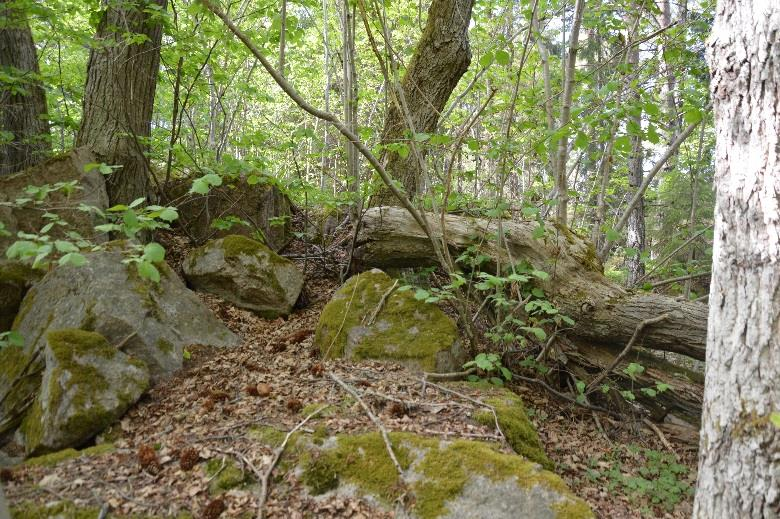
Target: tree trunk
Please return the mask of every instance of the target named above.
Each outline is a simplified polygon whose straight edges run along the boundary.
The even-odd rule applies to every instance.
[[[150,135],[151,119],[159,65],[162,30],[162,15],[167,5],[167,0],[138,0],[131,2],[111,1],[100,20],[88,63],[82,122],[76,141],[77,146],[87,146],[107,164],[123,166],[109,177],[107,185],[111,204],[127,203],[137,198],[149,196],[150,169],[145,153],[149,149],[145,141]]]
[[[468,32],[474,0],[433,0],[429,9],[427,23],[401,83],[401,90],[406,103],[413,131],[418,133],[435,131],[440,114],[452,92],[471,62],[471,51],[468,38]],[[403,156],[395,151],[384,151],[381,161],[386,161],[386,169],[396,181],[400,182],[409,197],[413,197],[418,193],[421,171],[418,156],[411,152]],[[409,125],[403,112],[395,103],[391,103],[387,112],[382,140],[383,144],[409,143]],[[397,203],[389,190],[382,190],[375,198],[375,205]]]
[[[780,224],[778,213],[780,186],[780,3],[748,0],[720,0],[718,4],[707,56],[711,71],[711,89],[715,111],[716,157],[716,208],[705,389],[700,446],[698,482],[693,517],[777,518],[780,514],[780,328]]]
[[[0,175],[14,173],[42,162],[51,150],[45,92],[40,82],[38,61],[31,30],[22,9],[5,0],[0,0],[0,69],[13,78],[18,79],[18,83],[0,85],[0,132],[7,132],[11,134],[10,142],[0,145]],[[0,142],[6,142],[6,138],[1,138]]]
[[[635,286],[637,282],[645,273],[644,264],[641,260],[641,254],[645,248],[645,214],[644,199],[642,195],[630,213],[627,226],[626,247],[634,250],[626,253],[627,280],[625,284],[629,287]],[[641,136],[637,134],[631,137],[632,148],[628,168],[628,182],[631,190],[636,192],[643,183],[643,152]],[[629,63],[635,67],[638,65],[639,50],[636,46],[630,53]],[[631,117],[631,121],[639,133],[641,127],[641,113]]]
[[[645,348],[678,353],[700,360],[705,357],[706,306],[700,303],[680,301],[653,293],[633,293],[610,281],[603,274],[603,267],[596,257],[593,245],[565,228],[551,224],[547,224],[545,236],[539,239],[533,237],[537,222],[504,221],[502,225],[506,234],[503,250],[497,249],[494,237],[498,226],[493,220],[447,215],[445,219],[446,239],[452,257],[456,257],[468,247],[478,245],[481,253],[499,260],[501,265],[511,265],[525,259],[537,269],[549,272],[550,278],[541,285],[562,313],[574,319],[578,323],[570,335],[599,344],[623,348],[640,322],[664,314],[669,316],[666,320],[647,329],[640,345]],[[429,240],[407,211],[398,207],[371,208],[363,217],[363,225],[358,234],[355,252],[356,265],[360,268],[414,267],[435,265],[436,260]],[[435,235],[441,238],[440,216],[428,213],[427,217]]]

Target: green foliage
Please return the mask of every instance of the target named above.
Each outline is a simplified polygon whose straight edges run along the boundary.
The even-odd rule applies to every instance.
[[[627,492],[637,502],[645,506],[659,507],[667,511],[672,511],[679,502],[693,494],[693,478],[687,467],[683,465],[671,454],[629,445],[627,452],[613,451],[606,460],[591,458],[585,475],[588,479],[605,483],[610,491],[619,490]],[[623,460],[626,457],[634,458],[637,468],[629,472]],[[646,508],[646,515],[655,515]]]
[[[499,386],[503,386],[505,381],[511,381],[512,377],[511,371],[502,365],[500,356],[494,353],[479,353],[473,360],[468,362],[463,365],[464,369],[476,368],[481,376],[473,375],[469,375],[469,380],[476,381],[481,378],[486,378],[492,384]]]

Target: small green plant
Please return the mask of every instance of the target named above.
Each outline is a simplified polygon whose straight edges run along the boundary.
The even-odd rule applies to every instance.
[[[24,344],[24,339],[18,332],[14,331],[10,331],[6,332],[0,333],[0,350],[1,350],[7,347],[22,347]]]
[[[586,477],[592,481],[600,481],[605,482],[609,491],[622,490],[645,506],[659,507],[670,512],[682,501],[693,494],[688,468],[680,463],[672,454],[630,445],[627,454],[636,461],[629,467],[622,461],[621,452],[613,451],[609,460],[594,459],[589,460],[589,467],[586,471]]]
[[[47,205],[47,198],[54,193],[61,193],[67,197],[82,188],[76,180],[41,186],[28,186],[24,192],[26,196],[2,204],[16,208],[31,206],[41,210],[45,223],[37,233],[17,232],[17,238],[5,252],[7,258],[31,263],[33,268],[45,269],[54,261],[59,265],[82,266],[88,261],[82,252],[101,250],[103,246],[94,242],[69,228],[70,223]],[[94,227],[99,236],[109,233],[126,236],[132,243],[124,252],[124,264],[133,264],[142,278],[157,282],[161,279],[156,265],[164,260],[165,248],[154,242],[144,245],[133,243],[141,234],[169,228],[169,224],[179,217],[176,208],[156,205],[144,205],[146,198],[138,198],[128,205],[119,204],[104,210],[83,204],[66,209],[97,215],[106,222]],[[98,169],[104,175],[111,174],[117,167],[100,164],[88,164],[84,170]],[[10,235],[4,224],[0,224],[0,235]],[[55,229],[59,231],[55,237],[51,234]]]
[[[462,368],[467,369],[475,368],[481,376],[472,374],[468,378],[470,381],[475,382],[485,378],[491,383],[498,386],[503,386],[506,381],[511,381],[512,377],[511,371],[502,364],[500,356],[494,353],[479,353],[474,359],[464,364]]]

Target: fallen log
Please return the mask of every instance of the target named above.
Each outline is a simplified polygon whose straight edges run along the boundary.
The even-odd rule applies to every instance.
[[[546,271],[551,277],[540,284],[559,311],[577,321],[569,335],[587,342],[620,349],[627,344],[639,323],[666,313],[668,318],[647,328],[637,343],[638,347],[681,354],[704,361],[707,323],[707,306],[699,302],[678,301],[660,294],[629,291],[605,277],[592,243],[569,230],[551,223],[544,224],[544,236],[535,239],[534,232],[540,225],[535,221],[503,221],[504,247],[498,248],[496,237],[498,223],[494,220],[452,215],[446,215],[444,219],[445,240],[452,256],[456,257],[471,246],[479,246],[479,251],[505,266],[525,260],[536,269]],[[405,209],[393,207],[377,207],[367,210],[357,237],[354,257],[358,268],[393,268],[433,266],[436,260],[430,240]],[[427,218],[436,239],[442,239],[440,215],[426,213]]]

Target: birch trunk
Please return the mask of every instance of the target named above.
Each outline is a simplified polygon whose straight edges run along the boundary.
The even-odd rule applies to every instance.
[[[775,518],[780,516],[780,376],[780,211],[777,200],[780,192],[780,3],[773,0],[719,0],[707,55],[712,75],[711,89],[715,111],[716,153],[716,203],[712,279],[710,301],[705,388],[700,445],[698,482],[693,516],[697,518]]]

